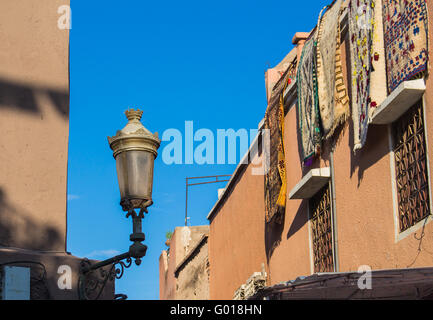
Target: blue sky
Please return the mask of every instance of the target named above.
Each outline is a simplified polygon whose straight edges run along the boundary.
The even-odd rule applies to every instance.
[[[185,121],[194,121],[194,129],[207,128],[216,133],[217,129],[255,129],[266,111],[264,69],[275,66],[292,48],[291,39],[296,31],[310,31],[315,26],[320,9],[329,2],[314,0],[305,1],[172,1],[156,2],[132,0],[124,1],[72,0],[72,29],[70,33],[70,123],[68,173],[68,234],[67,249],[75,255],[102,260],[128,250],[132,223],[121,210],[115,163],[106,138],[125,126],[127,121],[123,113],[128,107],[138,107],[144,111],[142,121],[148,129],[162,133],[171,127],[184,132]],[[166,165],[159,156],[155,164],[154,203],[143,222],[148,250],[141,266],[132,266],[116,284],[116,293],[126,293],[129,299],[159,299],[159,280],[158,261],[161,251],[165,249],[165,233],[184,224],[185,192],[185,177],[234,173],[235,165]],[[217,189],[225,186],[221,184],[191,188],[189,199],[189,214],[192,225],[208,224],[206,217],[217,200]]]

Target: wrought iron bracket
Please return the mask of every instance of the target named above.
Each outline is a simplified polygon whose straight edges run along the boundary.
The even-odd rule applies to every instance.
[[[80,269],[78,287],[80,300],[97,300],[101,295],[108,281],[114,281],[114,279],[119,279],[123,276],[125,268],[129,268],[132,264],[132,259],[129,252],[125,253],[103,261],[92,264],[87,258],[83,259],[80,265]],[[125,259],[125,262],[121,261]],[[109,266],[109,268],[103,268]]]
[[[131,267],[132,263],[132,259],[135,259],[135,263],[138,267],[141,263],[141,258],[146,256],[147,246],[142,243],[145,239],[144,233],[142,233],[142,225],[141,220],[144,216],[142,210],[138,215],[132,208],[128,213],[127,217],[132,216],[133,224],[133,232],[130,236],[130,240],[134,242],[130,247],[128,252],[118,255],[100,262],[92,263],[86,258],[81,261],[80,265],[78,285],[78,294],[80,300],[97,300],[101,295],[108,281],[113,281],[122,277],[125,269]]]

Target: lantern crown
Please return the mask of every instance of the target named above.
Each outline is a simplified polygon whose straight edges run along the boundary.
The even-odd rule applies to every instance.
[[[143,113],[143,111],[139,109],[129,109],[124,112],[129,121],[125,127],[121,130],[117,131],[116,135],[112,137],[108,137],[108,140],[110,147],[113,151],[113,156],[116,157],[121,152],[133,150],[141,150],[153,153],[156,158],[157,154],[157,151],[160,145],[161,141],[159,140],[158,133],[153,134],[147,129],[143,125],[140,121]]]
[[[136,120],[140,121],[143,113],[144,112],[138,109],[137,110],[131,109],[129,109],[125,111],[125,114],[128,120]]]

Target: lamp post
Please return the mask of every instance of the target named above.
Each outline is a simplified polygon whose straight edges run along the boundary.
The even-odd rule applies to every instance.
[[[112,137],[108,137],[109,144],[116,162],[116,166],[121,199],[120,204],[127,217],[132,217],[133,231],[129,238],[133,243],[127,252],[109,259],[93,264],[85,258],[81,264],[79,283],[79,293],[80,299],[89,299],[89,294],[97,292],[95,298],[99,297],[108,280],[118,279],[123,275],[124,269],[130,267],[134,258],[136,265],[141,265],[141,258],[145,256],[148,247],[141,242],[145,240],[145,236],[142,230],[142,220],[144,216],[144,212],[148,213],[148,208],[153,204],[152,197],[154,166],[154,161],[157,156],[157,151],[161,143],[157,133],[153,134],[143,126],[140,121],[143,111],[130,109],[124,112],[129,121],[126,126]],[[99,268],[99,278],[92,273]]]

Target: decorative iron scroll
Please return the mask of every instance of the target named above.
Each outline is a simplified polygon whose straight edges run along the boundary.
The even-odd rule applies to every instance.
[[[316,194],[310,201],[311,223],[314,260],[314,272],[333,272],[334,270],[333,248],[332,221],[332,214],[329,184]]]
[[[400,232],[404,231],[423,219],[430,215],[429,202],[428,179],[426,155],[426,149],[423,114],[422,101],[419,101],[405,114],[397,121],[393,125],[394,150],[396,177]]]
[[[107,268],[102,267],[97,269],[84,272],[83,271],[80,273],[79,284],[79,293],[80,299],[87,300],[98,300],[103,292],[106,285],[108,281],[112,282],[115,279],[119,279],[123,276],[125,268],[129,268],[132,264],[132,257],[126,258],[126,262],[122,261],[115,261]],[[91,262],[87,259],[83,259],[80,266],[81,270],[88,270],[91,266]]]

